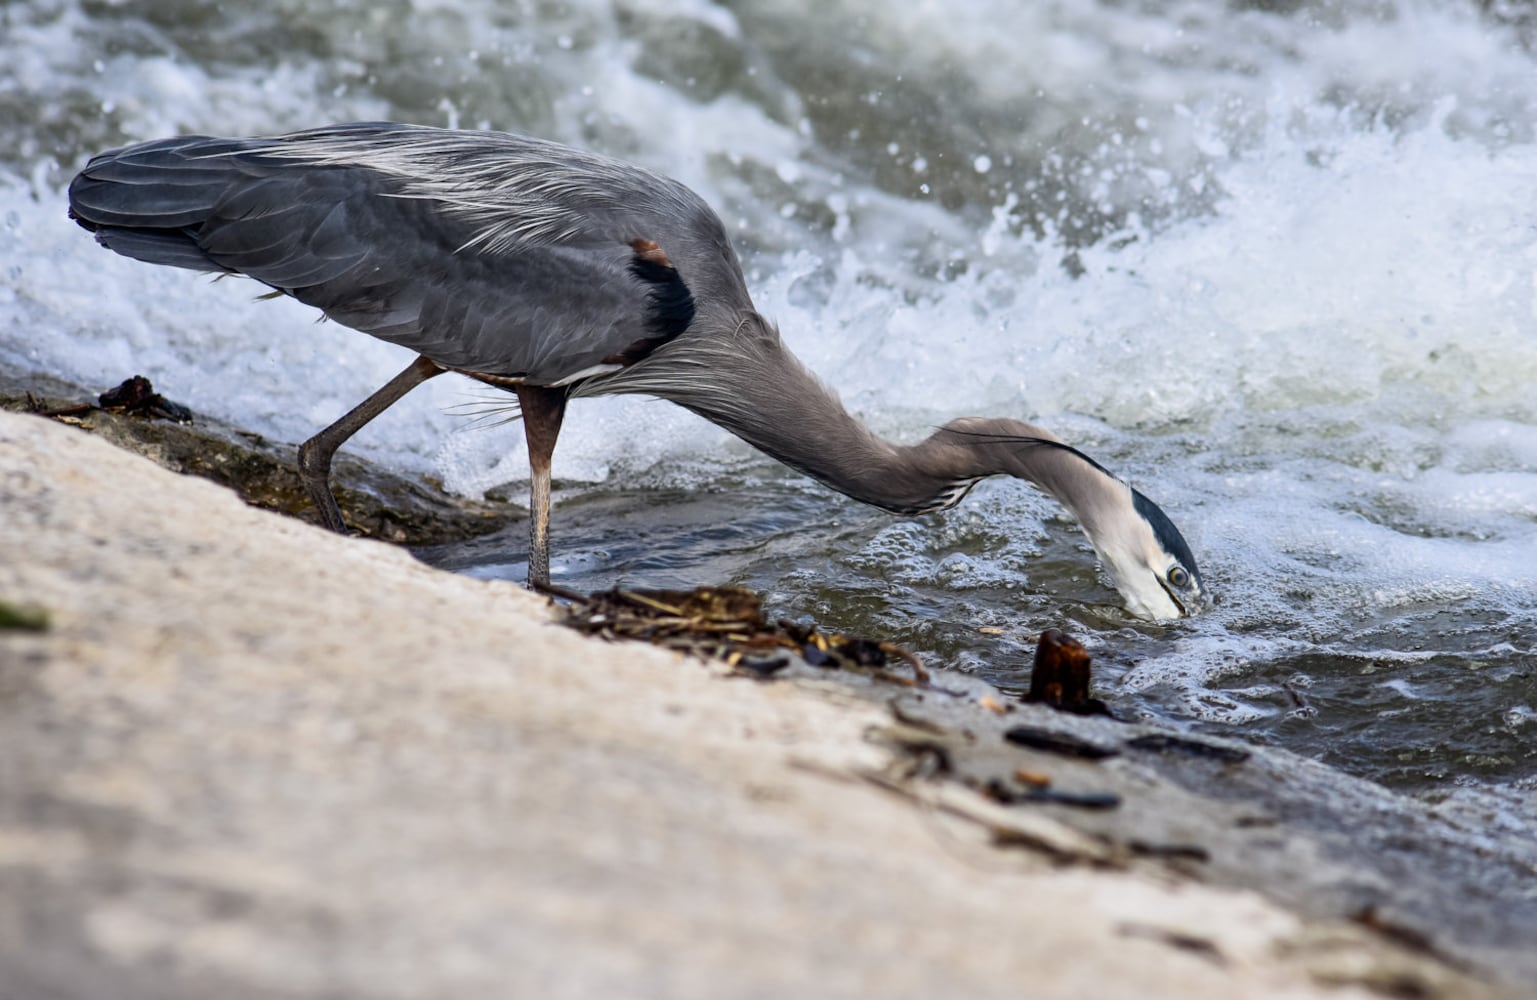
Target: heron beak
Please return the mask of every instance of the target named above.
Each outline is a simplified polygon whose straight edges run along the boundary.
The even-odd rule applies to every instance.
[[[1174,605],[1180,618],[1190,617],[1203,607],[1198,597],[1194,600],[1183,600],[1179,594],[1160,578],[1159,582],[1161,587]]]
[[[1165,584],[1164,589],[1179,611],[1181,617],[1192,617],[1210,609],[1212,605],[1211,597],[1203,590],[1199,590],[1181,595]]]

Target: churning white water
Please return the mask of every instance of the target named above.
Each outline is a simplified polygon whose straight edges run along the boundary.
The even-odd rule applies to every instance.
[[[943,661],[1017,684],[1026,633],[1067,620],[1101,658],[1107,694],[1138,711],[1279,743],[1414,788],[1477,780],[1530,790],[1537,758],[1537,25],[1521,7],[1450,0],[1301,3],[842,3],[455,2],[232,5],[25,0],[0,15],[0,363],[108,386],[137,371],[190,407],[296,442],[339,415],[406,364],[405,352],[316,318],[294,302],[255,302],[256,285],[138,264],[107,253],[65,218],[61,186],[90,151],[176,132],[259,134],[363,117],[524,130],[631,158],[691,184],[716,206],[739,241],[759,309],[777,321],[788,343],[879,431],[910,441],[957,414],[1019,416],[1048,425],[1153,496],[1183,528],[1220,603],[1210,615],[1170,628],[1136,627],[1120,617],[1080,535],[1044,500],[1017,483],[987,483],[956,511],[913,521],[868,512],[780,472],[717,429],[665,403],[626,398],[574,405],[555,462],[568,502],[555,513],[556,571],[583,582],[696,583],[732,576],[765,588],[782,608],[894,633]],[[457,407],[487,392],[443,378],[420,388],[356,439],[355,449],[474,494],[526,476],[519,428],[478,426]],[[467,569],[515,573],[515,536]],[[977,639],[976,624],[1007,625],[1018,640]]]

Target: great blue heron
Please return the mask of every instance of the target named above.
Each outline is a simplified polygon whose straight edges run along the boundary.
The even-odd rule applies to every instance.
[[[1026,479],[1076,515],[1134,616],[1166,620],[1195,612],[1207,598],[1195,561],[1181,534],[1160,508],[1088,457],[1038,426],[1010,419],[957,418],[917,445],[894,445],[870,433],[782,344],[776,328],[756,312],[730,241],[716,213],[683,184],[618,160],[515,134],[363,122],[264,138],[176,137],[129,146],[95,156],[69,185],[71,215],[106,247],[141,261],[252,277],[346,325],[416,351],[419,356],[389,383],[299,448],[304,485],[328,528],[347,530],[329,485],[330,460],[340,445],[414,386],[449,370],[516,393],[531,465],[530,583],[548,583],[551,459],[568,398],[627,393],[667,398],[724,427],[776,459],[851,497],[889,511],[915,515],[953,506],[979,479],[1003,473]]]

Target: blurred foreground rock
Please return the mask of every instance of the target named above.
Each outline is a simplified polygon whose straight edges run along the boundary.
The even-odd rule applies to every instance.
[[[1495,891],[1487,898],[1492,932],[1461,956],[1401,925],[1401,913],[1359,914],[1202,871],[1200,799],[1139,763],[1124,742],[1157,732],[1025,705],[1009,710],[965,678],[936,678],[949,694],[834,679],[807,667],[763,683],[644,645],[605,643],[554,625],[545,602],[514,586],[432,571],[398,548],[339,536],[242,504],[227,489],[165,470],[58,422],[0,412],[0,599],[30,625],[0,630],[0,1000],[239,998],[788,997],[1518,996],[1527,966],[1503,942],[1518,913]],[[1117,751],[1104,771],[1006,734],[1021,727],[1077,727],[1067,735]],[[1045,781],[1059,791],[1097,791],[1119,773],[1116,808],[1008,801]],[[1345,832],[1356,822],[1350,782],[1316,808]],[[1395,824],[1413,807],[1382,793],[1370,799]],[[1308,836],[1289,863],[1317,867],[1320,838]],[[1128,822],[1166,849],[1128,850]],[[1258,816],[1284,849],[1288,817]],[[1491,844],[1503,877],[1521,858]],[[1000,766],[1013,784],[985,787]],[[1224,767],[1220,754],[1190,767]]]

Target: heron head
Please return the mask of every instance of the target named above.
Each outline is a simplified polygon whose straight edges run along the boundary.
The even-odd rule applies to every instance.
[[[1134,488],[1126,487],[1130,494],[1130,505],[1111,518],[1098,518],[1097,530],[1090,533],[1096,549],[1112,575],[1130,614],[1148,620],[1167,620],[1191,616],[1210,604],[1194,558],[1180,531],[1158,506]]]
[[[946,487],[939,495],[945,505],[956,502],[978,477],[997,474],[1014,475],[1052,496],[1077,518],[1133,616],[1148,620],[1167,620],[1190,616],[1204,609],[1210,603],[1194,558],[1180,531],[1157,505],[1082,452],[1038,426],[1010,419],[958,418],[915,449],[921,462],[945,470]]]
[[[1076,449],[1032,427],[1035,437],[1012,437],[1013,446],[1003,452],[1003,470],[1030,481],[1055,497],[1077,517],[1101,560],[1111,574],[1130,614],[1146,620],[1171,620],[1196,614],[1208,605],[1208,597],[1191,550],[1170,518],[1152,501]]]

